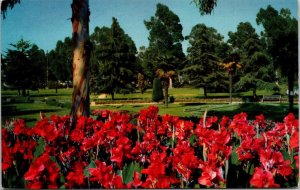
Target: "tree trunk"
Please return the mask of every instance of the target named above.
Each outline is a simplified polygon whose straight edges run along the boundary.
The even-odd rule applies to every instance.
[[[256,99],[256,87],[254,87],[253,90],[253,98]]]
[[[288,76],[288,94],[289,92],[288,96],[289,106],[289,111],[292,112],[293,110],[294,93],[294,74],[292,71]]]
[[[73,91],[72,98],[71,119],[72,125],[76,124],[77,116],[85,116],[89,117],[90,111],[89,84],[89,79],[90,75],[89,71],[90,51],[91,53],[92,46],[89,40],[89,17],[90,13],[89,8],[89,0],[73,0],[72,6],[72,15],[73,39]]]
[[[112,92],[111,95],[112,100],[114,100],[114,92]]]
[[[26,96],[26,89],[24,88],[22,88],[22,96]]]
[[[165,86],[164,88],[165,92],[165,105],[167,109],[168,107],[168,87]]]
[[[204,93],[204,97],[207,98],[207,91],[206,86],[203,87]]]
[[[169,82],[169,78],[165,78],[164,83],[165,98],[165,105],[167,109],[168,107],[168,94]]]

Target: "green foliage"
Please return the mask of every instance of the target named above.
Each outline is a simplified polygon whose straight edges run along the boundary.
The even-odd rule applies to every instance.
[[[135,66],[135,60],[136,48],[134,43],[132,39],[126,34],[120,26],[116,18],[114,18],[110,29],[106,27],[100,28],[96,27],[93,35],[92,33],[91,39],[95,50],[91,60],[92,64],[93,71],[92,75],[92,89],[96,92],[102,92],[111,94],[114,100],[114,93],[127,93],[133,91],[133,84],[136,71]]]
[[[265,9],[261,8],[257,15],[256,21],[259,25],[261,24],[265,29],[262,34],[265,41],[266,41],[268,53],[272,56],[273,60],[274,67],[280,69],[282,74],[283,75],[288,77],[288,89],[293,92],[294,86],[294,82],[298,75],[298,23],[297,19],[291,16],[291,12],[287,9],[281,9],[279,12],[270,5]],[[289,95],[289,110],[292,111],[293,107],[293,95]]]
[[[4,20],[6,17],[6,13],[8,8],[12,9],[15,5],[20,3],[20,0],[3,0],[5,1],[1,1],[1,13]]]
[[[158,102],[162,100],[163,100],[164,96],[163,94],[163,90],[160,79],[156,78],[153,80],[153,84],[152,99],[153,101]]]
[[[40,137],[37,143],[36,149],[34,153],[34,160],[43,154],[43,153],[45,149],[45,142],[43,138],[41,137]]]
[[[235,90],[239,91],[244,90],[253,90],[253,97],[256,97],[256,89],[274,88],[275,84],[275,75],[271,60],[264,50],[264,45],[257,34],[256,34],[255,30],[249,22],[241,22],[238,26],[236,32],[229,32],[230,37],[228,41],[233,44],[233,47],[239,49],[237,52],[241,60],[242,67],[239,71],[240,75],[239,81],[234,85]]]
[[[139,163],[132,162],[128,165],[125,165],[123,168],[122,176],[123,178],[123,183],[127,184],[132,181],[133,181],[133,176],[135,171],[140,172],[141,172],[141,168],[142,169]]]
[[[48,80],[56,81],[60,80],[61,81],[72,81],[72,64],[73,56],[72,39],[68,37],[66,37],[63,41],[59,40],[56,44],[56,45],[55,49],[50,51],[48,55],[48,59],[49,75]]]
[[[187,37],[191,46],[187,49],[188,55],[188,60],[189,62],[183,70],[184,76],[190,83],[193,87],[203,87],[205,96],[206,96],[206,89],[216,89],[221,90],[227,88],[226,82],[227,78],[224,71],[219,65],[221,59],[217,52],[222,48],[226,48],[220,46],[224,46],[223,38],[214,28],[205,26],[204,24],[198,24],[193,27],[191,32],[189,36]]]
[[[46,59],[44,51],[38,48],[38,46],[30,44],[31,43],[22,39],[15,44],[11,44],[12,49],[8,49],[6,55],[3,57],[1,57],[2,65],[2,80],[5,84],[10,85],[20,90],[23,89],[23,97],[25,94],[25,89],[36,89],[43,86],[45,82],[46,76],[45,78],[46,72]]]
[[[89,168],[96,168],[96,165],[94,161],[91,161],[89,165],[84,169],[84,175],[85,177],[89,177],[90,175],[88,171]]]
[[[193,1],[199,9],[199,11],[201,15],[210,14],[217,5],[217,0],[193,0]]]
[[[179,17],[166,6],[162,4],[158,3],[156,7],[156,11],[155,16],[152,16],[149,21],[144,21],[145,26],[149,32],[149,47],[141,52],[141,56],[142,66],[146,75],[152,80],[155,76],[156,69],[163,69],[164,71],[175,70],[179,70],[183,68],[184,64],[185,56],[182,50],[182,45],[181,43],[184,39],[182,33],[183,28],[181,26]]]

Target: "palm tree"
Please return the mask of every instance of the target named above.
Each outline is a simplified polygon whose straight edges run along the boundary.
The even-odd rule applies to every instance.
[[[232,78],[233,74],[237,69],[241,68],[241,64],[239,62],[235,61],[231,61],[231,62],[224,63],[220,63],[220,66],[224,68],[226,70],[227,70],[229,77],[229,89],[230,99],[230,103],[232,103]]]
[[[165,104],[167,108],[168,106],[168,90],[170,83],[171,78],[174,74],[175,76],[175,71],[171,70],[167,71],[164,71],[163,69],[158,69],[156,72],[156,76],[157,74],[158,78],[163,79],[164,84],[165,98]]]

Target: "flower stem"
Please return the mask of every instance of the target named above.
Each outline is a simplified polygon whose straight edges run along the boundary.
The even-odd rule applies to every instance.
[[[172,136],[172,150],[174,148],[175,134],[175,128],[173,124],[173,128],[172,131],[173,129]]]

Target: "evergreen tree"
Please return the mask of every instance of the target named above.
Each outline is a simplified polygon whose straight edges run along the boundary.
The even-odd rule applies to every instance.
[[[204,90],[204,96],[207,97],[207,90],[222,90],[227,89],[225,71],[219,66],[220,58],[217,54],[217,50],[223,43],[223,38],[214,28],[208,27],[203,24],[198,24],[193,27],[191,32],[188,38],[190,45],[187,50],[188,54],[187,58],[189,62],[183,70],[185,76],[188,80],[192,86],[197,87],[195,88],[202,87]]]
[[[176,71],[182,69],[184,65],[185,56],[182,50],[182,46],[181,42],[183,41],[182,28],[179,17],[166,6],[162,4],[158,3],[155,15],[151,17],[149,21],[144,21],[146,27],[149,32],[149,46],[144,53],[144,65],[145,70],[149,73],[148,76],[154,78],[155,74],[158,69],[162,69],[167,72],[167,71],[176,69]]]
[[[38,48],[38,46],[31,44],[23,39],[21,39],[15,44],[11,44],[12,49],[8,49],[6,55],[2,58],[3,64],[2,62],[3,72],[2,79],[7,85],[11,85],[17,88],[19,91],[22,90],[22,95],[25,96],[26,94],[26,89],[35,89],[41,87],[44,82],[45,84],[46,74],[46,59],[44,51]]]
[[[270,4],[265,10],[261,8],[257,15],[256,21],[264,27],[262,34],[266,42],[266,48],[269,54],[272,58],[273,63],[275,68],[279,68],[283,76],[286,76],[288,79],[288,86],[289,96],[288,94],[289,102],[289,110],[292,111],[293,110],[294,96],[294,83],[298,76],[298,23],[297,19],[292,17],[290,10],[286,9],[282,9],[279,11],[275,10]]]
[[[164,99],[163,90],[160,79],[158,78],[154,78],[153,83],[152,96],[152,100],[156,102],[158,102]]]
[[[98,68],[99,73],[95,77],[95,82],[99,92],[109,93],[112,97],[113,100],[115,93],[127,93],[133,91],[134,89],[133,83],[135,80],[134,76],[135,72],[135,60],[136,48],[134,43],[132,39],[126,34],[120,26],[116,18],[113,18],[112,25],[109,32],[104,29],[107,40],[101,39],[98,42],[96,39],[96,43],[99,42],[96,46],[95,56],[98,63],[95,67],[99,67]]]
[[[240,73],[240,78],[234,86],[235,90],[245,90],[243,91],[252,90],[253,92],[253,96],[255,99],[257,89],[264,89],[269,88],[271,91],[275,86],[275,79],[274,70],[271,63],[271,60],[266,53],[262,41],[256,33],[255,30],[249,22],[241,22],[238,26],[236,32],[229,32],[229,38],[228,42],[231,43],[234,48],[238,49],[237,53],[239,54],[241,66]]]

